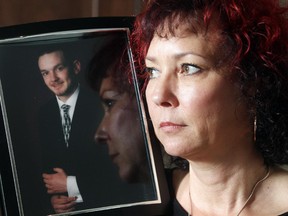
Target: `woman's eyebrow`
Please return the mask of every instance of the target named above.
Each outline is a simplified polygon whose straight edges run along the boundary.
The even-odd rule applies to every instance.
[[[206,59],[205,56],[202,55],[195,52],[190,51],[186,52],[182,52],[173,54],[170,56],[176,59],[180,59],[187,56],[191,55],[200,57],[201,58]],[[147,60],[151,62],[156,62],[157,60],[157,58],[153,56],[146,56],[145,60]]]

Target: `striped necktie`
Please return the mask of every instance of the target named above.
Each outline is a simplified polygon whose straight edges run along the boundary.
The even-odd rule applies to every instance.
[[[68,146],[69,135],[71,128],[71,120],[68,112],[70,107],[69,105],[64,104],[60,107],[63,109],[64,114],[63,118],[64,116],[63,128],[64,137],[67,148]]]

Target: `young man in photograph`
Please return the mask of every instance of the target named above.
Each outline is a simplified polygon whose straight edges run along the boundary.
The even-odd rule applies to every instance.
[[[42,177],[48,194],[51,195],[51,203],[55,212],[60,213],[93,207],[88,205],[92,203],[96,205],[101,203],[99,198],[104,192],[100,191],[103,187],[101,179],[96,176],[98,171],[101,156],[97,150],[96,145],[93,140],[95,130],[98,124],[99,112],[96,95],[84,88],[79,82],[79,77],[81,70],[81,62],[76,58],[71,57],[71,52],[67,52],[63,49],[52,48],[40,54],[38,60],[38,66],[45,84],[54,95],[41,109],[39,113],[39,126],[42,149],[43,167],[44,167]]]

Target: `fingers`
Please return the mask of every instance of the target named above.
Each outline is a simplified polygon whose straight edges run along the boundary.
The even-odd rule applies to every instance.
[[[43,182],[44,182],[46,188],[48,189],[52,189],[53,188],[53,184],[51,184],[51,182],[52,178],[50,177],[46,178],[43,178]]]
[[[66,174],[63,169],[59,168],[53,168],[53,170],[57,173],[50,174],[44,173],[42,174],[43,178],[43,181],[47,190],[47,192],[48,194],[63,193],[67,192],[67,178]]]
[[[49,189],[46,185],[47,189],[47,193],[50,194],[55,194],[57,192],[52,189]]]
[[[55,195],[51,197],[51,203],[56,213],[62,213],[72,211],[75,209],[76,201],[75,203],[76,197],[71,197],[56,195]]]
[[[45,184],[47,191],[48,195],[49,194],[64,193],[68,191],[60,188],[58,188],[54,186],[49,184]]]
[[[63,205],[72,203],[78,198],[76,197],[70,197],[63,195],[53,195],[51,198],[51,203],[57,205]]]
[[[51,174],[43,173],[42,176],[43,179],[47,179],[51,178]]]
[[[48,178],[43,178],[43,180],[46,185],[50,183],[49,182],[52,180]]]

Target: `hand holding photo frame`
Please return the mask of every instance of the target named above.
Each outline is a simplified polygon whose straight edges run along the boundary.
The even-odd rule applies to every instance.
[[[3,124],[1,124],[1,153],[0,180],[2,196],[2,207],[4,215],[26,216],[45,215],[136,215],[160,215],[164,213],[168,198],[167,185],[165,179],[160,150],[157,144],[153,143],[139,89],[141,85],[138,81],[133,63],[133,59],[129,45],[129,36],[132,18],[111,18],[112,22],[104,18],[58,21],[50,22],[0,29],[1,36],[0,45],[0,81],[1,103]]]

